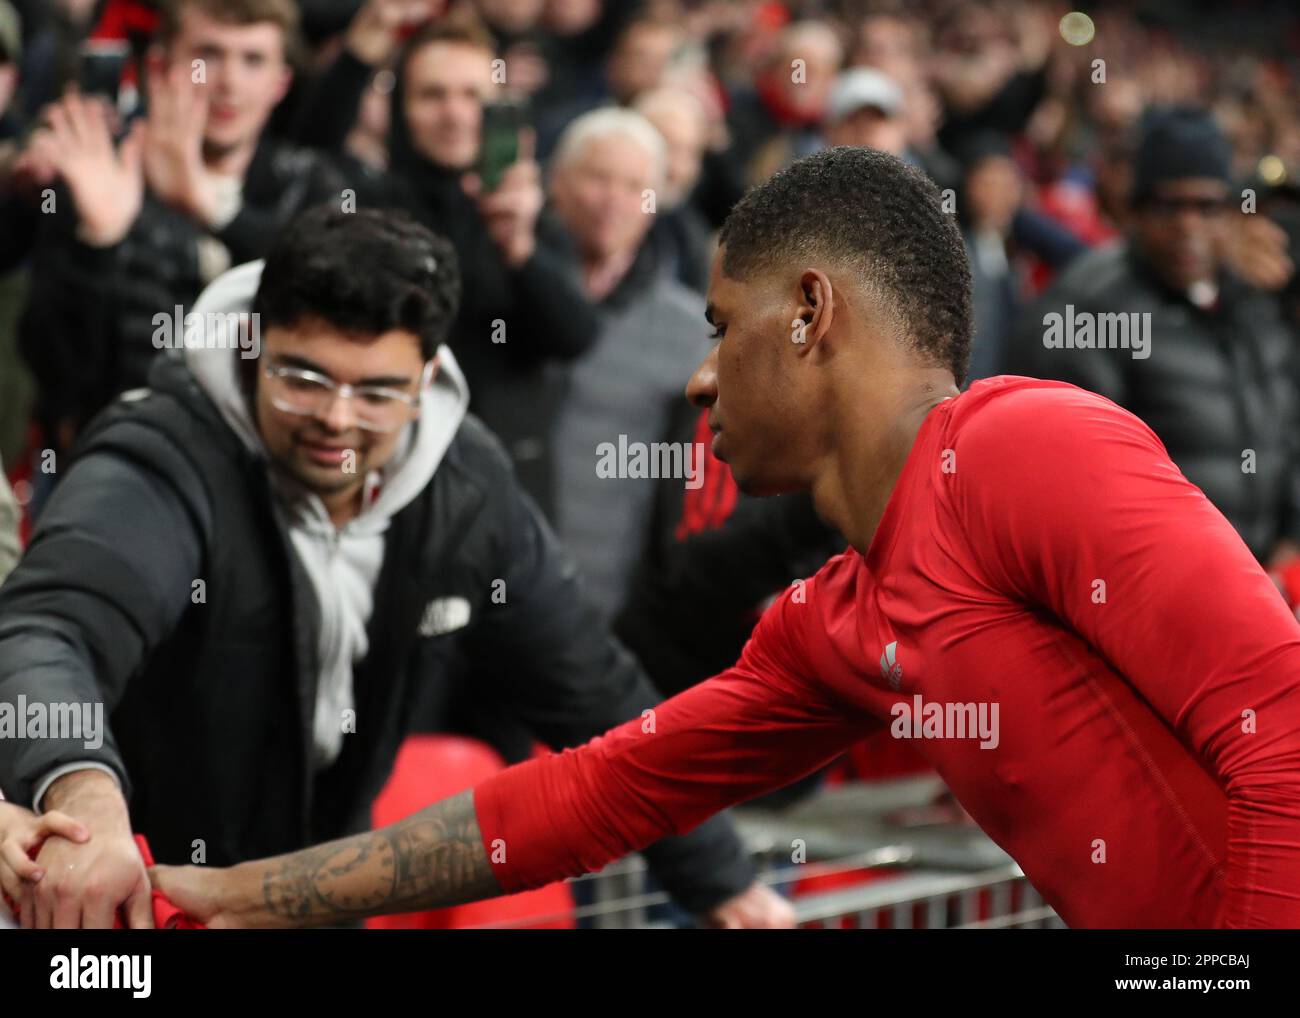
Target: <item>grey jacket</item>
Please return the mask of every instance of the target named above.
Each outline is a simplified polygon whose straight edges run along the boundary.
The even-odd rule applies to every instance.
[[[686,442],[663,452],[671,411],[683,399],[686,385],[709,348],[703,296],[679,284],[649,245],[645,245],[626,277],[598,309],[601,330],[595,346],[570,366],[566,397],[556,417],[551,438],[556,485],[554,522],[561,540],[577,562],[592,597],[606,619],[613,618],[626,599],[632,572],[646,545],[659,470],[671,468],[678,485],[695,484],[687,475],[702,467],[703,447]],[[625,448],[649,454],[641,464],[625,462],[617,450]],[[636,466],[647,467],[652,473],[641,475]]]

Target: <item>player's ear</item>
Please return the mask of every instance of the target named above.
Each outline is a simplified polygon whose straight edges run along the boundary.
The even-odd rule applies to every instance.
[[[833,294],[830,280],[820,269],[808,268],[800,276],[800,297],[791,326],[793,341],[806,352],[816,346],[828,332],[833,318]]]

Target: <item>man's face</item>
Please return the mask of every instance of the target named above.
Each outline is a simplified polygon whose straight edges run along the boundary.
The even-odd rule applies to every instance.
[[[323,497],[361,487],[368,472],[383,467],[393,455],[404,426],[417,412],[407,408],[393,418],[401,426],[384,433],[359,428],[354,403],[361,397],[341,398],[336,393],[312,414],[296,414],[276,407],[274,400],[284,400],[283,382],[267,377],[266,366],[300,368],[326,377],[337,383],[384,386],[416,396],[424,369],[417,335],[405,330],[389,330],[370,342],[359,342],[320,320],[306,320],[291,328],[273,327],[265,331],[255,393],[256,421],[264,444],[272,461],[305,487]]]
[[[657,186],[652,158],[642,145],[623,135],[611,134],[589,140],[579,151],[555,168],[552,184],[552,197],[555,211],[584,254],[592,259],[613,257],[636,251],[651,223],[651,216],[643,210],[644,190]]]
[[[981,159],[968,171],[965,190],[971,222],[977,226],[1001,232],[1007,231],[1021,202],[1023,186],[1020,170],[1009,156],[990,155]]]
[[[665,185],[664,205],[674,207],[686,199],[694,188],[700,176],[706,140],[704,119],[689,108],[661,105],[645,114],[664,138],[667,149],[667,169]]]
[[[793,31],[783,43],[779,60],[773,72],[787,102],[791,108],[807,114],[821,114],[826,108],[829,96],[841,63],[841,53],[831,33]],[[798,77],[794,72],[797,66],[802,72]],[[800,65],[793,64],[795,60],[803,61]]]
[[[909,76],[915,72],[917,61],[917,40],[913,29],[905,22],[889,15],[880,15],[864,19],[859,34],[855,64],[874,67],[894,77]]]
[[[808,367],[797,358],[792,324],[800,302],[795,284],[786,287],[768,276],[744,282],[728,277],[722,272],[723,249],[714,258],[707,298],[710,318],[720,339],[693,375],[686,392],[696,407],[708,407],[714,454],[729,465],[740,489],[750,495],[766,495],[799,489],[807,484],[809,442],[817,430],[806,426],[824,402]]]
[[[189,5],[181,10],[179,31],[171,46],[169,57],[171,62],[193,68],[195,60],[202,60],[208,92],[209,108],[204,140],[206,146],[219,152],[228,151],[256,141],[275,108],[287,92],[292,75],[285,57],[285,41],[281,28],[272,22],[237,25],[214,19],[199,9]]]
[[[827,141],[833,146],[845,145],[872,148],[901,157],[906,149],[907,139],[906,125],[902,117],[891,117],[875,106],[863,106],[832,124],[826,130]]]
[[[622,37],[610,60],[608,78],[611,91],[620,103],[628,103],[639,94],[661,84],[680,40],[677,32],[667,25],[639,24],[630,28]]]
[[[404,109],[408,131],[415,151],[437,165],[448,169],[467,170],[474,164],[479,152],[484,103],[491,87],[491,55],[483,49],[458,43],[431,43],[412,55],[406,67]]]
[[[1183,290],[1198,282],[1213,280],[1218,268],[1218,250],[1224,225],[1228,187],[1221,181],[1209,178],[1190,178],[1157,184],[1152,199],[1137,208],[1133,219],[1135,240],[1147,264],[1172,288]]]

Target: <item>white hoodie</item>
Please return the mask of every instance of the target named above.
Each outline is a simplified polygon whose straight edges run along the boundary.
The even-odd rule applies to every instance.
[[[469,400],[467,384],[450,350],[443,346],[438,351],[439,369],[432,384],[422,392],[420,415],[403,434],[388,465],[366,477],[361,512],[340,528],[335,528],[321,499],[269,465],[277,512],[288,528],[293,548],[311,582],[320,608],[318,644],[318,677],[313,734],[315,767],[324,768],[337,759],[353,705],[353,668],[368,652],[367,626],[373,609],[373,592],[382,566],[385,534],[391,519],[428,485],[465,416]],[[191,311],[205,322],[205,348],[186,348],[184,355],[190,371],[246,446],[264,459],[266,454],[248,406],[237,381],[238,337],[221,336],[232,314],[251,311],[263,264],[255,261],[229,270],[208,285]]]

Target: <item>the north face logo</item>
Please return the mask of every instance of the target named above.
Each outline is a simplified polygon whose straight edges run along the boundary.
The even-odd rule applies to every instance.
[[[418,630],[420,637],[437,636],[463,628],[469,623],[471,610],[469,601],[462,597],[454,597],[436,598],[427,603]]]
[[[885,647],[880,659],[881,673],[883,677],[895,691],[899,690],[903,671],[902,664],[896,661],[897,651],[897,640],[890,643]]]

